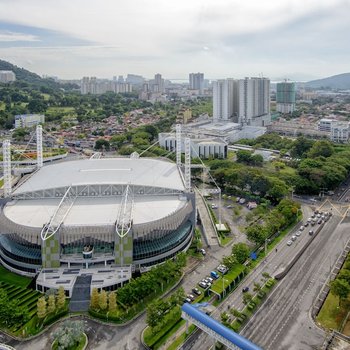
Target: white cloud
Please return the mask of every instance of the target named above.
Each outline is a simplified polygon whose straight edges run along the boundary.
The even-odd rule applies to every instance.
[[[327,68],[337,72],[337,66],[330,66],[336,61],[339,69],[346,66],[345,56],[338,63],[334,57],[334,51],[339,58],[350,26],[346,15],[350,9],[350,0],[179,0],[175,1],[153,0],[134,0],[130,1],[114,0],[62,0],[58,1],[36,0],[0,0],[1,7],[0,21],[51,30],[94,43],[91,47],[51,48],[9,48],[0,51],[1,56],[8,59],[21,60],[21,55],[25,53],[33,63],[33,68],[39,67],[39,73],[61,74],[78,77],[85,73],[111,76],[119,72],[132,72],[151,76],[156,70],[166,75],[186,77],[188,72],[202,70],[212,77],[236,75],[252,75],[264,71],[265,75],[281,74],[281,70],[293,70],[323,76],[325,66],[317,55],[322,54],[322,49],[327,45],[330,53]],[[305,34],[296,29],[303,27],[307,21],[314,22],[314,28],[305,28]],[[302,52],[306,50],[308,54],[308,60],[299,60],[300,55],[295,55],[295,51]],[[59,69],[55,72],[41,71],[46,69]],[[284,62],[284,58],[290,53],[290,60]],[[314,65],[311,56],[315,50]],[[292,34],[294,26],[297,34]],[[327,43],[322,38],[330,38]],[[321,12],[325,17],[318,17]]]
[[[40,39],[39,38],[35,36],[30,34],[20,33],[8,31],[0,31],[0,42],[14,42],[18,41],[31,42],[40,41]]]

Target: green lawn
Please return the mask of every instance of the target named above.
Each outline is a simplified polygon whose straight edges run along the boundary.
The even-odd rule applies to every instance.
[[[335,296],[330,292],[323,306],[316,319],[323,326],[327,328],[332,329],[339,330],[343,319],[345,316],[348,310],[340,309],[339,306],[339,300],[337,296]]]
[[[1,281],[18,286],[25,287],[26,287],[30,284],[31,280],[30,278],[18,275],[7,270],[7,269],[0,265],[0,281]]]

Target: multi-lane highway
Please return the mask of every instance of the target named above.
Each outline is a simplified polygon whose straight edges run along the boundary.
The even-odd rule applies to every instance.
[[[340,217],[332,217],[316,237],[287,275],[277,286],[256,314],[243,329],[242,334],[265,349],[315,349],[315,346],[321,346],[324,339],[324,332],[318,329],[309,317],[309,311],[322,285],[330,272],[330,269],[343,249],[346,239],[346,231],[350,228],[350,223],[340,223]],[[252,287],[253,283],[259,281],[262,272],[265,271],[272,275],[281,268],[292,255],[293,245],[288,247],[285,240],[279,244],[277,252],[272,252],[265,263],[261,264],[244,282],[243,286]],[[219,320],[220,313],[231,307],[241,309],[243,305],[241,288],[231,295],[215,312],[213,316]],[[206,334],[201,333],[195,341],[185,345],[184,349],[209,349],[213,343]],[[299,244],[304,244],[310,237],[305,230],[299,238]]]

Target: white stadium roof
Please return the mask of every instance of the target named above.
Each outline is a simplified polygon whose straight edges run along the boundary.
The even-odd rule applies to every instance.
[[[63,223],[68,226],[81,225],[111,225],[115,223],[120,209],[121,201],[121,197],[107,197],[99,198],[77,198]],[[46,199],[37,200],[24,200],[14,201],[7,204],[4,209],[4,215],[17,224],[33,227],[42,228],[50,219],[59,204],[60,199]],[[160,219],[175,212],[184,206],[187,202],[182,200],[177,196],[148,196],[144,197],[137,197],[134,199],[133,220],[134,224],[142,224]]]
[[[27,192],[31,192],[55,188],[79,185],[114,184],[126,184],[155,187],[172,189],[181,191],[185,190],[183,182],[176,164],[164,160],[145,158],[138,158],[134,159],[128,158],[105,158],[99,159],[68,161],[50,165],[46,165],[40,169],[12,193],[16,195]]]

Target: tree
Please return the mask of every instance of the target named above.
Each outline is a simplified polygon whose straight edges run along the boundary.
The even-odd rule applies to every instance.
[[[311,158],[315,158],[320,156],[325,157],[329,157],[334,153],[334,149],[332,145],[329,141],[323,140],[319,140],[321,141],[316,141],[311,148],[308,153],[308,157]]]
[[[56,307],[55,299],[55,295],[51,294],[50,296],[49,294],[48,301],[48,305],[47,309],[48,313],[53,313],[55,311]]]
[[[107,140],[103,139],[98,139],[97,141],[96,139],[95,146],[95,150],[102,150],[104,149],[108,151],[110,147],[110,143]]]
[[[257,224],[255,224],[250,226],[246,229],[246,234],[248,239],[252,242],[256,243],[257,244],[263,244],[267,236],[267,232],[265,227]]]
[[[245,305],[249,303],[252,299],[253,298],[252,294],[248,293],[245,293],[243,296],[243,302]]]
[[[252,152],[250,151],[242,150],[238,150],[236,153],[237,158],[237,162],[241,163],[250,164],[252,160]]]
[[[262,288],[261,284],[256,282],[255,284],[254,282],[254,286],[253,291],[257,293],[259,293],[262,289]]]
[[[64,287],[62,286],[60,286],[58,290],[57,298],[57,302],[56,302],[58,310],[64,308],[66,300],[66,296],[65,294]]]
[[[107,308],[107,292],[105,290],[101,290],[100,294],[99,295],[99,300],[98,304],[101,310],[106,310]]]
[[[116,293],[114,292],[110,292],[108,296],[108,310],[111,311],[115,311],[116,309]]]
[[[47,305],[46,300],[44,296],[38,299],[37,306],[37,315],[39,319],[43,319],[46,315],[47,314],[46,303]]]
[[[263,271],[262,276],[265,280],[269,280],[267,279],[271,278],[270,274],[266,272],[264,272]]]
[[[339,299],[339,307],[341,304],[341,302],[347,298],[350,292],[350,287],[349,283],[345,280],[337,278],[330,283],[330,287],[331,293],[338,297]]]
[[[54,338],[57,343],[59,349],[76,348],[84,332],[84,321],[74,321],[66,320],[53,334]]]
[[[236,243],[238,244],[234,244],[232,248],[232,253],[237,261],[238,263],[242,264],[246,261],[249,256],[249,252],[250,252],[248,245],[244,243]]]
[[[93,288],[92,291],[90,303],[90,307],[93,309],[98,309],[99,305],[99,293],[97,288]]]
[[[222,263],[229,269],[231,269],[237,262],[235,256],[231,255],[227,256],[224,256],[222,259]]]

